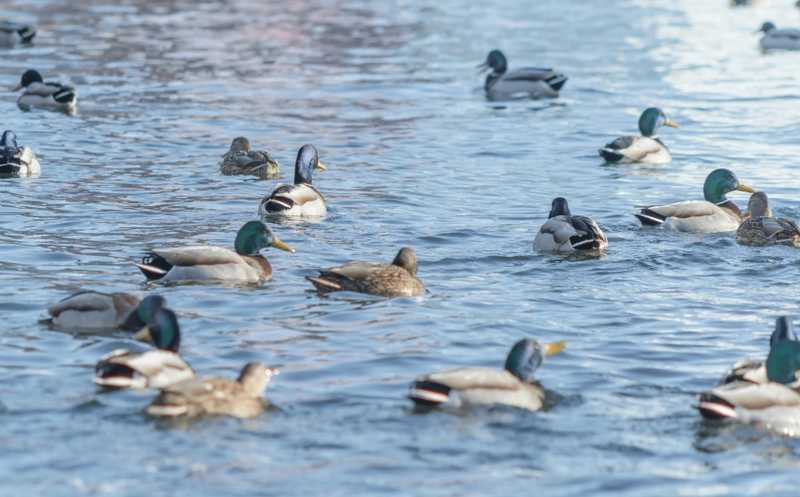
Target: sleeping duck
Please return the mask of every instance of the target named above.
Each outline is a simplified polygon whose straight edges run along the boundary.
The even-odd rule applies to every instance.
[[[764,22],[758,32],[764,33],[759,42],[760,46],[763,51],[776,50],[800,50],[800,29],[794,28],[786,28],[778,29],[774,23],[770,22]]]
[[[707,176],[704,185],[704,201],[686,201],[663,205],[652,206],[641,209],[640,213],[635,214],[643,225],[652,226],[665,225],[676,231],[699,233],[711,233],[733,231],[737,229],[743,220],[741,212],[734,202],[727,199],[726,194],[733,191],[754,192],[753,188],[740,182],[734,173],[727,169],[716,169]]]
[[[294,183],[290,185],[286,184],[280,185],[268,196],[263,198],[259,207],[259,213],[262,217],[269,216],[304,217],[320,217],[325,215],[327,211],[325,198],[317,188],[312,185],[312,173],[314,169],[327,170],[326,166],[321,162],[316,148],[312,145],[306,143],[298,152],[295,167]]]
[[[172,417],[181,416],[193,417],[205,415],[226,415],[241,418],[250,418],[260,415],[265,409],[268,403],[263,394],[272,377],[279,373],[276,369],[268,368],[263,364],[254,362],[246,364],[236,380],[221,378],[197,378],[162,389],[160,394],[146,409],[147,415]]]
[[[552,201],[551,208],[548,219],[541,227],[534,240],[534,249],[543,252],[555,252],[566,253],[578,251],[603,250],[607,248],[608,244],[607,238],[595,221],[588,217],[571,215],[568,204],[566,199],[559,197]]]
[[[77,98],[77,93],[74,87],[53,82],[44,82],[40,73],[34,70],[28,70],[22,75],[20,83],[13,91],[24,90],[17,101],[18,107],[22,110],[29,110],[34,107],[65,112],[71,114],[75,113]]]
[[[565,75],[556,72],[552,69],[538,68],[520,68],[509,72],[506,56],[499,50],[492,50],[488,55],[484,63],[478,66],[481,71],[492,70],[486,77],[484,87],[488,100],[504,100],[520,98],[554,98],[559,96],[559,92],[568,79]]]
[[[665,164],[671,162],[672,158],[670,151],[656,134],[657,130],[663,126],[678,128],[679,126],[673,121],[659,108],[648,108],[641,114],[638,124],[641,136],[622,136],[607,144],[597,152],[608,163],[626,163]]]
[[[766,193],[762,192],[757,192],[752,194],[748,204],[748,212],[737,230],[737,242],[743,245],[763,246],[780,244],[800,247],[800,229],[794,221],[787,219],[773,217]]]
[[[128,331],[138,331],[147,323],[151,321],[156,312],[165,305],[164,297],[157,295],[150,295],[141,300],[136,295],[120,292],[110,294],[92,291],[79,291],[49,306],[47,311],[51,318],[46,322],[56,329],[67,330],[75,330],[120,329]]]
[[[370,294],[387,297],[401,297],[422,296],[425,292],[425,288],[422,282],[417,277],[417,261],[415,251],[409,247],[404,247],[397,254],[391,264],[364,262],[351,262],[340,266],[319,270],[319,276],[313,277],[306,277],[316,288],[321,293],[327,293],[337,291],[350,291]]]
[[[234,244],[235,251],[226,248],[206,245],[153,249],[143,258],[142,263],[136,264],[149,281],[169,282],[184,281],[224,281],[238,283],[263,283],[271,278],[272,270],[270,263],[259,251],[271,246],[289,252],[295,251],[282,241],[261,221],[249,221],[238,231]]]
[[[263,179],[269,179],[278,176],[279,172],[278,162],[271,158],[267,152],[251,150],[251,146],[249,140],[245,137],[237,137],[233,141],[228,152],[223,157],[220,163],[220,170],[223,175],[253,175]]]
[[[12,48],[18,44],[30,44],[37,33],[34,26],[16,23],[5,20],[0,20],[0,47],[5,48]]]
[[[108,388],[164,388],[193,378],[195,374],[193,370],[178,354],[180,343],[180,330],[176,316],[170,309],[160,308],[152,318],[151,322],[136,334],[134,338],[152,343],[156,348],[152,350],[136,351],[125,349],[117,349],[103,357],[95,367],[95,384]]]
[[[541,345],[535,339],[522,339],[513,346],[507,357],[504,370],[484,367],[470,367],[453,369],[421,376],[412,383],[408,396],[418,406],[428,408],[439,406],[465,407],[503,405],[534,411],[541,409],[545,399],[545,392],[541,385],[533,379],[533,374],[542,363],[544,357],[559,353],[565,348],[565,341]]]
[[[22,146],[18,146],[14,132],[10,130],[6,130],[0,139],[0,176],[10,176],[17,177],[35,175],[39,174],[41,170],[40,164],[33,151],[30,147]]]

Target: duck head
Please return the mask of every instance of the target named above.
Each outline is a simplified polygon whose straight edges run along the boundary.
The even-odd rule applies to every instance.
[[[19,86],[15,87],[13,91],[17,91],[28,86],[33,83],[43,83],[43,79],[40,73],[35,70],[29,69],[22,74]]]
[[[778,28],[776,26],[774,23],[767,21],[762,24],[760,28],[755,32],[758,33],[762,32],[766,34]]]
[[[770,338],[770,348],[774,347],[778,342],[787,340],[792,341],[797,341],[797,338],[793,330],[793,324],[790,316],[780,316],[776,321],[775,328]]]
[[[159,295],[149,295],[140,301],[136,308],[129,314],[125,321],[121,326],[122,329],[137,331],[149,324],[153,323],[155,316],[159,310],[165,307],[166,303],[166,299]]]
[[[16,152],[18,148],[15,132],[9,130],[4,131],[0,140],[0,147],[6,150],[12,150]]]
[[[417,258],[414,249],[410,247],[402,247],[391,264],[402,268],[409,272],[412,276],[416,276],[417,270]]]
[[[503,53],[499,50],[495,49],[490,51],[485,61],[476,67],[482,72],[492,68],[493,73],[498,74],[504,74],[507,70],[507,60]]]
[[[320,161],[317,149],[312,145],[306,144],[299,149],[295,165],[295,173],[294,184],[298,184],[303,183],[312,184],[312,174],[314,169],[327,170],[327,167]]]
[[[161,308],[155,314],[151,322],[141,329],[133,338],[146,342],[150,342],[157,348],[174,352],[178,352],[180,344],[180,329],[177,318],[173,311],[166,308]]]
[[[766,193],[762,192],[754,192],[751,196],[748,202],[747,213],[748,218],[768,217],[772,217],[772,212],[769,206],[769,202]]]
[[[784,384],[790,384],[795,383],[798,379],[797,373],[800,368],[800,342],[793,340],[781,340],[771,347],[766,363],[767,374],[768,380]]]
[[[645,110],[640,116],[638,125],[642,136],[650,137],[655,135],[658,129],[663,126],[678,128],[678,124],[668,118],[664,112],[659,108],[652,107]]]
[[[507,357],[505,364],[505,369],[524,382],[530,382],[533,378],[534,373],[542,363],[544,356],[554,355],[562,351],[566,345],[564,341],[541,345],[534,339],[524,339],[517,342],[512,348]]]
[[[252,149],[249,140],[245,137],[241,136],[235,138],[232,142],[230,146],[230,152],[248,152]]]
[[[718,205],[727,202],[726,194],[733,191],[741,191],[751,193],[756,192],[752,187],[740,182],[734,173],[727,169],[722,168],[712,171],[707,177],[704,184],[704,199]]]
[[[551,209],[548,218],[552,218],[556,216],[571,216],[567,200],[561,197],[558,197],[552,200]]]
[[[235,251],[240,255],[258,255],[261,250],[271,246],[285,251],[294,253],[296,251],[278,238],[271,230],[268,226],[261,221],[249,221],[242,226],[238,232],[234,244]]]
[[[242,386],[249,396],[256,397],[261,396],[266,388],[272,377],[280,373],[277,369],[268,367],[262,363],[256,362],[250,362],[243,367],[237,380]]]

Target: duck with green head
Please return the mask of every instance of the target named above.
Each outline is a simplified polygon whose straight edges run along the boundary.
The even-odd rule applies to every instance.
[[[123,329],[129,331],[138,331],[165,303],[165,299],[158,295],[150,295],[141,300],[136,296],[125,292],[106,293],[91,291],[80,291],[50,305],[47,310],[50,317],[46,322],[54,328],[67,331]]]
[[[450,406],[455,408],[479,406],[505,405],[535,411],[542,408],[545,398],[545,392],[541,385],[534,379],[534,374],[543,361],[544,357],[557,354],[565,348],[565,342],[558,342],[542,345],[534,339],[523,339],[514,344],[507,357],[504,369],[477,367],[458,368],[420,376],[412,383],[408,396],[418,407],[429,408],[440,406]]]
[[[638,124],[641,136],[628,135],[620,137],[602,147],[597,153],[608,163],[631,163],[654,164],[665,164],[671,162],[672,158],[670,151],[656,133],[659,128],[663,126],[678,128],[678,124],[671,120],[661,109],[652,107],[645,110],[640,116]]]
[[[759,40],[759,44],[763,52],[775,50],[800,50],[800,29],[794,28],[779,28],[772,22],[767,21],[762,24],[756,33],[763,33],[763,37]]]
[[[759,246],[772,245],[788,245],[800,248],[800,229],[796,223],[790,219],[773,217],[768,198],[765,192],[756,192],[751,195],[748,205],[748,209],[743,221],[737,230],[737,242],[743,245]]]
[[[704,201],[688,201],[645,207],[635,216],[646,226],[657,226],[664,225],[676,231],[698,233],[710,233],[736,231],[743,219],[743,215],[737,206],[725,196],[728,192],[739,191],[753,193],[753,188],[739,181],[735,174],[727,169],[716,169],[707,176],[704,185]]]
[[[262,179],[269,179],[277,177],[279,173],[279,168],[278,164],[267,152],[263,151],[252,150],[249,140],[245,137],[237,137],[232,142],[229,150],[223,157],[220,163],[220,172],[224,175],[251,175],[256,176]]]
[[[268,247],[273,247],[290,252],[295,251],[282,241],[261,221],[250,221],[242,226],[238,232],[234,244],[234,250],[221,247],[202,245],[150,250],[140,263],[136,264],[149,281],[170,282],[182,281],[187,282],[220,281],[240,283],[261,283],[271,278],[272,270],[270,263],[260,252]]]
[[[486,95],[489,100],[497,100],[555,98],[559,96],[559,92],[567,81],[567,77],[563,74],[549,68],[522,67],[508,72],[508,63],[504,53],[496,49],[490,52],[484,62],[477,67],[481,72],[491,70],[486,77],[484,85]]]
[[[541,252],[571,253],[577,251],[584,252],[605,250],[608,246],[608,240],[598,224],[589,217],[572,215],[566,199],[559,197],[552,201],[548,219],[540,228],[534,240],[534,249]]]
[[[281,184],[269,195],[264,197],[259,204],[259,214],[263,217],[290,217],[294,218],[313,217],[323,217],[327,212],[326,201],[324,196],[312,183],[313,170],[327,170],[326,166],[320,161],[317,149],[313,145],[307,144],[299,149],[296,160],[295,167],[294,184]]]

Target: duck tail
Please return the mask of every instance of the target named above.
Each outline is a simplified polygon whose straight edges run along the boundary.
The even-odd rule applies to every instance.
[[[318,277],[306,276],[306,279],[313,284],[317,291],[325,293],[335,291],[339,291],[344,290],[342,286],[334,281],[329,280],[322,277]]]
[[[427,380],[418,380],[413,382],[409,390],[408,397],[417,405],[423,407],[434,407],[446,403],[449,399],[450,387],[439,383]]]
[[[134,380],[135,374],[134,370],[127,366],[113,362],[113,359],[122,355],[126,355],[127,351],[115,351],[108,355],[96,365],[94,382],[99,386],[110,389],[116,389],[129,388],[134,386]]]
[[[599,155],[608,163],[615,163],[620,161],[625,157],[619,151],[604,147],[598,150]]]
[[[697,407],[703,417],[707,419],[717,420],[734,418],[738,417],[735,405],[712,393],[706,393],[700,394],[699,403]]]
[[[173,266],[162,257],[154,253],[150,253],[143,257],[142,262],[135,264],[148,280],[158,280],[165,276]]]
[[[567,81],[568,79],[564,74],[558,73],[553,76],[547,79],[546,81],[551,88],[556,91],[560,91]]]
[[[67,86],[63,86],[63,87],[54,93],[53,92],[53,97],[56,102],[64,104],[68,104],[74,102],[76,98],[76,94],[74,88]]]
[[[665,222],[667,218],[660,214],[649,208],[643,208],[640,212],[635,215],[643,225],[650,226],[657,226],[661,225]]]

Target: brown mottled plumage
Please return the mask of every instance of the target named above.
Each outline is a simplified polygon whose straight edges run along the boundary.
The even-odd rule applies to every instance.
[[[744,245],[762,246],[767,245],[782,244],[800,247],[800,229],[794,221],[788,219],[772,217],[772,213],[769,207],[767,195],[763,192],[755,192],[751,197],[748,203],[748,212],[737,231],[737,242]]]
[[[276,161],[271,158],[267,152],[257,151],[251,150],[251,146],[249,140],[245,137],[237,137],[233,141],[228,152],[224,155],[220,164],[220,170],[223,175],[253,175],[263,179],[269,179],[276,178],[279,174],[279,167]]]

